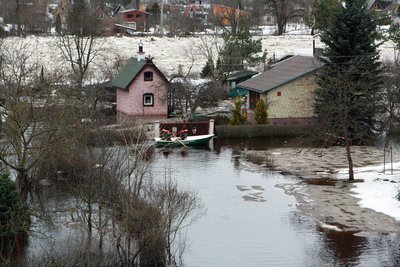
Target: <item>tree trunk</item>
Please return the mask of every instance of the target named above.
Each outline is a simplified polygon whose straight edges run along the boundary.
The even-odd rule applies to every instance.
[[[23,200],[26,201],[31,188],[31,185],[29,181],[28,176],[25,170],[23,170],[18,172],[17,181],[18,186],[20,191],[20,195]]]
[[[346,151],[348,163],[349,171],[349,181],[354,181],[354,177],[353,164],[351,153],[351,143],[350,145],[351,140],[349,140],[346,136],[345,141]]]
[[[17,0],[15,1],[16,5],[15,14],[16,18],[14,19],[16,19],[17,29],[17,34],[18,36],[22,36],[22,30],[21,19],[21,15],[20,2]]]
[[[87,221],[88,225],[88,230],[89,236],[91,239],[92,233],[92,203],[88,203],[88,217]]]

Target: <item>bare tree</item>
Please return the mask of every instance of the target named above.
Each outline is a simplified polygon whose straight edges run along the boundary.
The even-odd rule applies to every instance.
[[[389,34],[388,38],[394,43],[394,60],[396,64],[400,65],[400,24],[398,23],[394,23],[390,26],[389,30]]]
[[[27,32],[35,32],[39,31],[42,32],[46,32],[50,27],[50,22],[47,17],[45,12],[46,8],[47,0],[32,0],[28,1],[24,0],[9,0],[2,3],[0,10],[4,12],[4,14],[2,14],[9,23],[13,24],[14,30],[18,36],[25,36]]]
[[[354,143],[365,143],[369,141],[366,139],[371,137],[371,129],[366,120],[366,110],[370,109],[374,105],[366,94],[358,89],[366,86],[364,81],[360,79],[354,80],[354,73],[358,71],[356,64],[348,64],[330,66],[330,69],[324,69],[324,75],[320,74],[320,84],[328,85],[334,90],[316,90],[316,96],[315,109],[320,111],[323,116],[318,116],[317,127],[315,133],[323,137],[326,145],[340,145],[344,146],[348,163],[349,176],[349,181],[353,181],[354,177],[352,153],[351,148]],[[338,76],[327,75],[332,68],[334,67]]]
[[[172,77],[170,81],[171,85],[168,91],[168,105],[170,112],[174,112],[181,115],[187,119],[194,115],[196,111],[200,106],[205,107],[210,106],[214,104],[219,100],[225,98],[226,96],[222,88],[218,82],[214,81],[207,81],[200,83],[195,82],[195,78],[186,77],[179,75]]]
[[[6,115],[6,121],[2,123],[2,131],[3,137],[6,141],[2,145],[0,151],[0,160],[8,167],[16,171],[18,184],[22,196],[25,200],[33,182],[32,172],[39,162],[44,159],[53,148],[62,141],[57,134],[61,131],[69,132],[62,123],[64,117],[67,113],[66,110],[60,112],[57,103],[57,99],[54,97],[52,88],[48,84],[48,79],[41,71],[42,67],[32,60],[31,55],[23,53],[24,47],[7,47],[3,45],[1,52],[0,75],[1,96],[4,101],[4,107]]]
[[[250,16],[251,24],[254,26],[258,26],[262,25],[263,21],[263,16],[264,16],[266,12],[265,7],[265,0],[254,0],[250,2],[251,10],[251,18]]]
[[[223,46],[223,45],[219,36],[215,35],[207,35],[203,36],[200,36],[199,39],[200,42],[196,44],[196,48],[201,54],[203,56],[208,59],[212,58],[215,62],[218,57],[218,55],[221,50]]]
[[[63,59],[67,61],[71,68],[74,80],[78,88],[82,88],[83,83],[93,62],[102,52],[102,44],[98,37],[101,33],[101,23],[96,18],[94,13],[86,4],[84,0],[78,0],[69,6],[67,12],[67,35],[60,36],[58,46],[61,51]]]
[[[177,264],[176,260],[178,253],[176,245],[177,238],[182,230],[196,221],[205,211],[198,199],[196,194],[192,192],[179,190],[176,182],[172,181],[171,178],[166,175],[166,180],[157,183],[147,188],[145,197],[160,213],[162,217],[162,227],[166,241],[166,246],[167,262],[170,264]]]
[[[63,58],[67,61],[71,68],[76,83],[78,88],[82,88],[83,83],[89,69],[95,58],[99,56],[102,50],[101,45],[98,41],[97,37],[93,36],[74,35],[74,36],[67,35],[59,38],[59,47],[62,53]]]
[[[177,34],[182,31],[182,27],[184,20],[182,16],[179,15],[181,14],[169,14],[164,23],[164,27],[172,34]]]
[[[387,119],[384,124],[387,131],[391,131],[390,130],[394,124],[400,122],[400,112],[399,114],[400,108],[400,74],[399,76],[400,67],[395,63],[385,63],[385,72],[386,78],[385,76],[382,92],[382,102],[388,115],[388,116],[383,119]]]
[[[223,28],[227,34],[236,34],[236,31],[240,24],[248,24],[250,19],[247,12],[240,9],[240,5],[237,1],[231,2],[233,1],[220,1],[221,5],[214,7],[214,13],[211,17],[211,21]]]
[[[304,8],[301,0],[266,0],[266,3],[270,10],[272,11],[276,18],[278,28],[277,35],[281,35],[285,32],[287,23],[292,19],[302,17],[304,14]]]

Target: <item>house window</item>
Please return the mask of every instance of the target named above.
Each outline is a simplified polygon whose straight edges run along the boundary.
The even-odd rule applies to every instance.
[[[143,105],[146,106],[154,106],[154,95],[149,93],[145,94],[143,96]]]
[[[141,18],[141,14],[136,14],[136,18]]]
[[[149,71],[145,72],[144,73],[144,81],[152,81],[153,79],[153,72]]]
[[[127,18],[133,18],[134,17],[133,14],[127,14]]]
[[[280,91],[278,93],[277,91],[277,96],[281,96],[282,95]]]

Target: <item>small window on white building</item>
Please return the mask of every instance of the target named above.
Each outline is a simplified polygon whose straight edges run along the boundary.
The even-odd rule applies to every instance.
[[[154,106],[154,95],[152,94],[146,93],[148,94],[144,94],[143,97],[143,105],[146,106]]]

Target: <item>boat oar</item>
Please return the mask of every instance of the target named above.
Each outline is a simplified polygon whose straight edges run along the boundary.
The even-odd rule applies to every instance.
[[[172,135],[177,138],[175,139],[180,142],[184,147],[188,147],[180,140],[179,136],[178,138],[175,134]]]
[[[188,146],[186,145],[182,142],[181,138],[177,136],[173,133],[172,134],[176,139],[180,144],[181,142],[181,146],[182,144],[185,148],[186,147]]]

